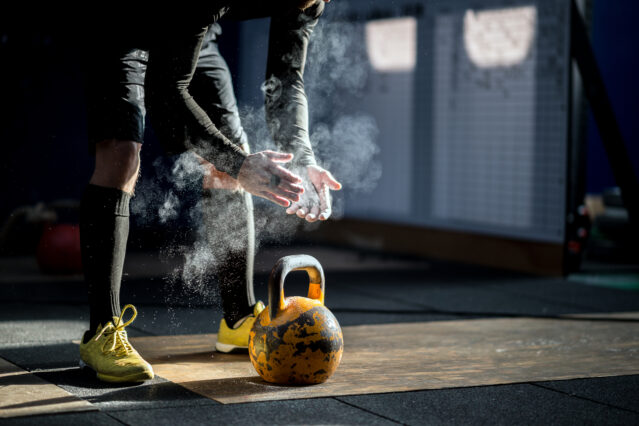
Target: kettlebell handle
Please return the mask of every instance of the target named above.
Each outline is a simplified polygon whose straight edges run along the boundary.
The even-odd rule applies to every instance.
[[[290,255],[279,259],[271,272],[269,280],[269,298],[268,302],[270,319],[274,319],[280,311],[284,309],[284,303],[285,299],[284,290],[284,284],[286,277],[290,272],[300,270],[306,271],[309,277],[309,285],[308,298],[319,300],[324,305],[325,278],[322,267],[318,260],[311,256],[307,255]]]

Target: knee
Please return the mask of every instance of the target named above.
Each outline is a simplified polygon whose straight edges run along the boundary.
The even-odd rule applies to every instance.
[[[141,144],[133,141],[111,140],[106,140],[96,144],[96,166],[94,176],[104,181],[107,186],[115,186],[119,187],[129,183],[137,178],[140,162],[139,155],[140,157]]]
[[[96,168],[100,167],[106,169],[105,171],[111,171],[112,174],[124,177],[129,177],[137,173],[139,165],[139,156],[141,147],[141,143],[130,141],[112,140],[108,140],[97,143],[96,150]]]

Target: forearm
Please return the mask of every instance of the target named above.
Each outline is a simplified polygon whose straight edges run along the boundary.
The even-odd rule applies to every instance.
[[[238,146],[234,144],[219,131],[205,112],[195,101],[188,90],[195,68],[200,47],[207,28],[205,26],[174,34],[162,40],[150,50],[145,84],[146,88],[146,104],[152,124],[157,135],[170,154],[177,154],[191,149],[215,165],[217,169],[236,177],[246,155]]]
[[[300,165],[312,165],[316,164],[308,132],[308,103],[301,77],[280,76],[282,79],[272,75],[267,84],[265,108],[267,121],[273,139],[280,151],[294,153],[294,163]]]
[[[189,95],[182,93],[171,93],[174,91],[160,91],[147,105],[151,121],[158,138],[162,141],[169,154],[178,154],[188,150],[192,150],[216,166],[217,170],[224,171],[235,178],[246,155],[238,146],[234,144],[218,130]]]
[[[267,67],[265,94],[265,105],[267,121],[273,138],[280,149],[295,154],[294,162],[301,165],[312,165],[316,164],[309,136],[308,104],[304,86],[303,77],[309,40],[313,30],[323,10],[323,3],[321,2],[304,12],[298,11],[296,15],[291,12],[272,18],[269,40],[269,51]]]

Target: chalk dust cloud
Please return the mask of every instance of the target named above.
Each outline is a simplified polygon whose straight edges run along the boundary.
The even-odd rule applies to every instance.
[[[309,48],[304,78],[309,108],[309,137],[319,165],[329,170],[343,184],[345,191],[333,192],[333,218],[340,219],[348,206],[348,193],[373,191],[383,172],[378,160],[379,148],[376,142],[378,130],[375,120],[372,116],[353,110],[352,103],[365,91],[370,67],[364,46],[364,24],[340,20],[338,11],[336,20],[320,20],[314,31]],[[230,203],[216,207],[216,215],[203,214],[204,202],[200,197],[203,172],[196,155],[188,152],[179,156],[169,165],[165,159],[158,158],[150,169],[144,170],[131,206],[132,213],[140,223],[155,220],[167,228],[187,218],[196,239],[192,244],[169,244],[161,249],[161,255],[166,258],[182,258],[181,264],[165,280],[170,289],[168,293],[170,298],[186,294],[195,295],[206,304],[219,304],[217,286],[211,280],[211,274],[224,258],[229,249],[240,250],[247,238],[243,215],[234,210],[238,206]],[[307,230],[318,228],[320,223],[310,224],[293,215],[287,215],[284,208],[253,196],[255,207],[255,231],[257,247],[263,242],[274,241],[283,244],[291,240],[299,226]],[[240,115],[253,152],[269,149],[276,150],[266,123],[264,107],[253,108],[240,105]],[[213,220],[223,224],[216,227],[221,230],[213,245],[207,234]],[[265,81],[263,90],[277,89],[277,81]]]

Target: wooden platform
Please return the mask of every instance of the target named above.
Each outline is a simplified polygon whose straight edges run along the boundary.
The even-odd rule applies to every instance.
[[[92,404],[67,392],[61,388],[42,379],[0,358],[0,418],[34,415],[97,410]]]
[[[617,320],[572,318],[552,319],[519,318],[396,324],[344,327],[345,349],[341,366],[329,381],[319,385],[303,387],[274,386],[262,381],[251,365],[247,355],[225,355],[214,352],[215,334],[134,338],[133,344],[153,366],[157,374],[202,395],[223,403],[230,403],[433,389],[581,378],[639,374],[639,321],[639,312],[617,316]]]

